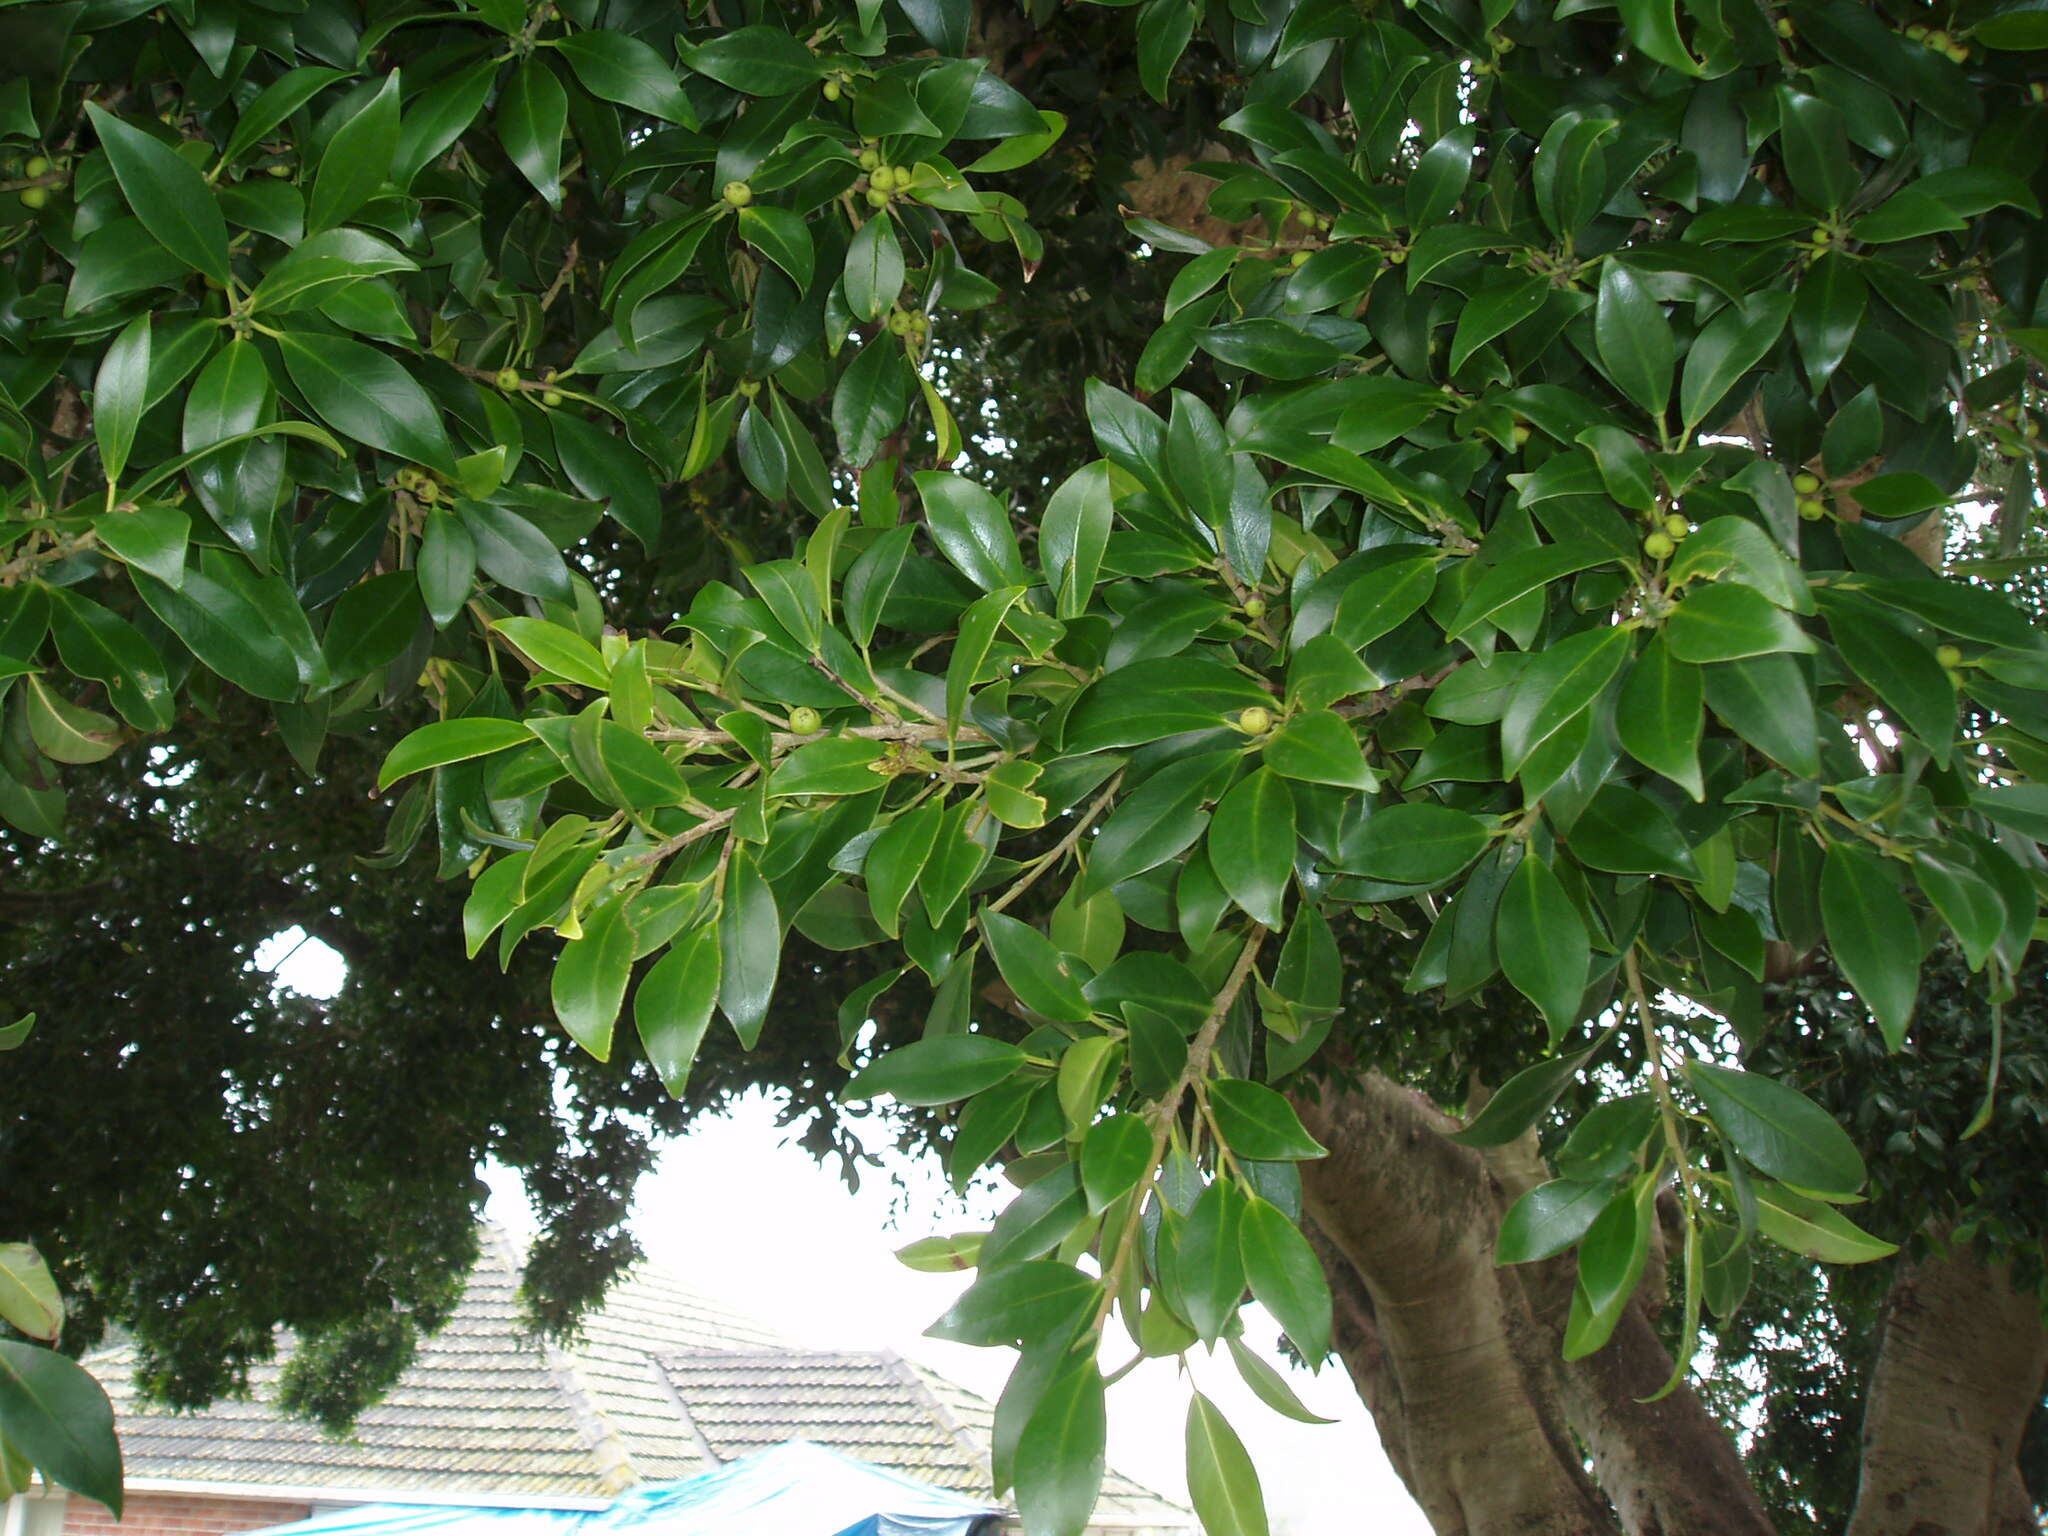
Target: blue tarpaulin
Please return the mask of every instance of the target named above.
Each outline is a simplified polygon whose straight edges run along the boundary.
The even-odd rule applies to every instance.
[[[801,1441],[792,1441],[736,1460],[695,1479],[637,1487],[600,1511],[576,1511],[384,1504],[356,1507],[269,1529],[251,1536],[969,1536],[1000,1508]]]

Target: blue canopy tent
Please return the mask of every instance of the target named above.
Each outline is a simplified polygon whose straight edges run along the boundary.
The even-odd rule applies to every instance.
[[[791,1441],[733,1461],[698,1478],[635,1488],[598,1512],[391,1504],[361,1506],[271,1528],[250,1536],[973,1536],[1001,1507],[935,1487],[804,1441]]]

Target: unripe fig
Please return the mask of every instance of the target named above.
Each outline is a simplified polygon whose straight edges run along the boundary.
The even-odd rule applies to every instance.
[[[1643,541],[1642,547],[1646,555],[1655,560],[1665,560],[1675,551],[1675,545],[1671,537],[1660,531],[1649,534]]]
[[[843,91],[840,81],[833,79],[829,79],[823,83],[822,92],[824,99],[828,102],[835,102],[841,99]]]
[[[1238,715],[1237,728],[1247,735],[1255,736],[1263,734],[1272,727],[1272,717],[1270,711],[1262,706],[1250,706]]]
[[[865,195],[869,206],[878,210],[889,207],[892,195],[887,191],[880,188],[871,187]]]
[[[1818,477],[1810,472],[1801,472],[1794,475],[1792,483],[1796,494],[1803,496],[1812,496],[1820,491],[1822,483]]]
[[[1297,269],[1303,266],[1309,261],[1311,253],[1305,250],[1297,250],[1290,255],[1290,265]]]
[[[38,155],[28,159],[22,166],[22,173],[26,178],[33,179],[41,178],[51,170],[51,161],[46,157]]]
[[[541,397],[543,406],[550,408],[560,407],[564,402],[565,397],[560,390],[551,388],[544,391]]]
[[[821,729],[822,721],[819,711],[811,706],[799,706],[791,711],[789,718],[789,727],[792,732],[799,735],[808,735],[816,733]]]
[[[1952,644],[1944,644],[1937,648],[1936,659],[1943,668],[1951,670],[1961,665],[1964,658],[1960,648]]]
[[[891,312],[886,323],[889,333],[898,336],[907,335],[911,329],[911,318],[908,313],[899,309]]]
[[[1255,621],[1260,619],[1267,613],[1267,605],[1263,598],[1256,596],[1251,596],[1245,601],[1241,610],[1246,618]]]
[[[722,191],[723,201],[735,208],[745,207],[753,201],[753,194],[749,184],[737,180],[726,183]]]
[[[1683,540],[1692,530],[1687,519],[1678,513],[1671,513],[1664,518],[1663,529],[1667,536],[1675,542]]]
[[[1826,506],[1819,498],[1807,497],[1797,501],[1797,513],[1805,521],[1818,521],[1826,516]]]
[[[497,388],[508,393],[518,390],[521,384],[521,377],[516,370],[508,366],[498,371],[494,377],[494,382]]]
[[[879,151],[871,146],[860,150],[858,157],[858,164],[863,171],[871,172],[878,168],[882,163]]]
[[[20,191],[19,198],[22,206],[32,211],[39,210],[46,206],[50,199],[49,188],[38,186],[31,186]]]

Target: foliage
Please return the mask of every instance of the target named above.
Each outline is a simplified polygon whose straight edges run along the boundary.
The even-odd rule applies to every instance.
[[[763,1041],[788,942],[880,958],[837,1009],[849,1100],[957,1108],[947,1157],[959,1179],[997,1161],[1022,1191],[975,1250],[980,1276],[940,1332],[1025,1349],[997,1415],[996,1467],[1034,1533],[1078,1530],[1101,1470],[1100,1330],[1114,1312],[1153,1355],[1233,1336],[1247,1289],[1311,1359],[1327,1349],[1329,1295],[1299,1229],[1297,1162],[1318,1155],[1282,1089],[1325,1056],[1356,921],[1412,936],[1406,990],[1458,999],[1510,987],[1544,1023],[1461,1140],[1511,1142],[1586,1082],[1603,1087],[1502,1234],[1504,1260],[1578,1252],[1567,1356],[1600,1349],[1647,1270],[1660,1189],[1678,1195],[1684,1338],[1741,1306],[1758,1241],[1840,1264],[1894,1251],[1843,1213],[1866,1181],[1859,1145],[1791,1080],[1768,986],[1838,974],[1820,1002],[1906,1048],[1926,949],[1951,939],[1993,1013],[2012,997],[2038,917],[2048,670],[2038,629],[2002,595],[2034,508],[2043,109],[2025,80],[2040,13],[2017,3],[1927,21],[1902,5],[1621,0],[1614,8],[1426,0],[1388,17],[1323,0],[994,19],[957,0],[673,12],[630,0],[452,8],[89,0],[5,12],[29,73],[0,94],[0,127],[20,149],[0,315],[0,454],[15,466],[0,532],[0,814],[31,838],[61,835],[66,773],[250,696],[309,774],[324,742],[431,703],[378,775],[396,795],[384,856],[470,879],[464,941],[510,965],[559,939],[548,987],[560,1029],[601,1063],[627,1020],[656,1076],[679,1096],[719,1018],[746,1049]],[[1061,376],[1093,445],[971,397],[1005,323],[1074,199],[1033,164],[1073,129],[1005,50],[1067,25],[1117,33],[1145,90],[1211,135],[1206,217],[1130,219],[1129,241],[1172,272],[1142,351],[1097,369],[1098,340],[1008,333],[1126,384]],[[1189,1423],[1190,1485],[1212,1530],[1262,1529],[1255,1477],[1230,1426],[1199,1400]],[[776,505],[788,558],[710,519],[740,584],[714,579],[707,511],[721,499]],[[1996,552],[1936,571],[1949,512],[1991,505]],[[631,591],[629,542],[676,559],[691,575]],[[1101,112],[1134,169],[1176,139]],[[865,1054],[863,1029],[907,991],[924,1006]],[[1670,1024],[1663,993],[1715,1022]]]

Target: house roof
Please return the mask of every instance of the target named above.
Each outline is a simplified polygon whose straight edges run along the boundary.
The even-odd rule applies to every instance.
[[[84,1362],[110,1393],[130,1481],[335,1491],[337,1496],[532,1497],[550,1502],[600,1501],[635,1484],[691,1478],[765,1446],[801,1438],[950,1489],[985,1494],[993,1404],[933,1372],[892,1355],[807,1352],[765,1324],[712,1302],[654,1265],[641,1265],[615,1285],[572,1344],[554,1345],[526,1331],[518,1296],[519,1258],[502,1235],[492,1231],[447,1326],[421,1342],[415,1360],[385,1400],[365,1412],[346,1440],[283,1416],[276,1406],[278,1362],[252,1369],[250,1395],[184,1415],[142,1403],[132,1385],[133,1352],[116,1346]],[[1109,1524],[1185,1529],[1188,1513],[1111,1472],[1098,1519]]]
[[[939,1374],[894,1354],[723,1350],[662,1354],[656,1361],[702,1443],[722,1462],[797,1437],[945,1488],[980,1496],[991,1486],[988,1455],[995,1405]],[[1113,1470],[1106,1473],[1096,1523],[1181,1529],[1190,1515]]]

